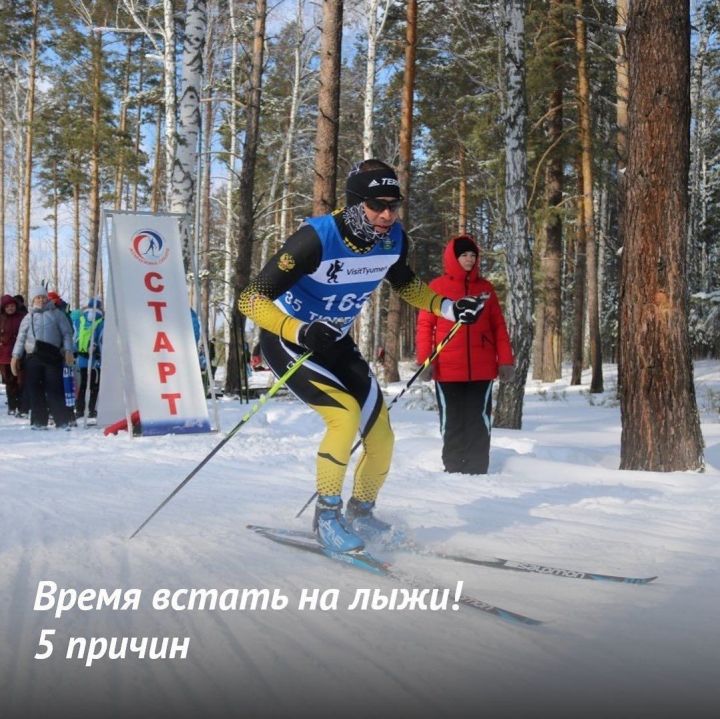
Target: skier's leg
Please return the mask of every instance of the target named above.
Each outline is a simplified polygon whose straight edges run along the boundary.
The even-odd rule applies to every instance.
[[[391,462],[394,444],[394,434],[390,424],[389,415],[387,407],[380,396],[379,410],[366,430],[362,437],[363,453],[357,465],[354,476],[353,497],[362,502],[374,502],[388,474]]]
[[[359,429],[361,416],[360,406],[335,373],[336,367],[344,364],[338,360],[338,354],[344,354],[341,345],[337,352],[326,358],[310,357],[287,382],[288,389],[320,415],[325,423],[326,431],[318,450],[316,461],[316,484],[318,496],[313,526],[318,535],[319,541],[334,551],[345,552],[360,549],[364,546],[363,540],[348,528],[342,515],[342,488],[354,439]],[[275,335],[263,331],[261,335],[261,348],[266,361],[276,375],[280,375],[301,349],[284,341]]]

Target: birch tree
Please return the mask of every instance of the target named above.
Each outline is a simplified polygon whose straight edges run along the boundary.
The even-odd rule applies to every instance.
[[[384,29],[391,0],[384,0],[379,8],[380,0],[366,0],[367,4],[366,14],[368,23],[366,27],[367,39],[366,68],[365,88],[363,100],[363,160],[374,157],[373,143],[374,139],[374,128],[373,124],[375,87],[377,71],[377,55],[378,45]],[[377,16],[380,8],[380,17]]]
[[[515,357],[516,370],[513,382],[501,383],[496,404],[494,426],[516,429],[522,428],[524,389],[531,357],[533,332],[533,290],[532,253],[528,229],[527,204],[527,171],[526,138],[527,112],[525,93],[525,0],[504,0],[503,9],[504,64],[506,91],[504,120],[505,126],[505,242],[508,283],[507,310],[508,328]]]
[[[375,157],[373,146],[374,140],[374,103],[377,68],[377,54],[378,44],[383,32],[391,0],[384,0],[383,5],[380,10],[382,17],[378,17],[379,0],[367,0],[367,47],[365,87],[363,102],[363,159]],[[374,293],[363,308],[355,326],[356,340],[361,353],[367,357],[371,357],[373,352],[374,338],[374,323],[377,305],[380,298],[379,293]]]
[[[170,195],[170,207],[172,212],[182,214],[188,219],[194,215],[197,175],[197,161],[198,141],[201,125],[200,103],[203,81],[203,64],[207,25],[207,0],[187,0],[185,12],[185,25],[180,92],[177,147],[172,168]],[[190,228],[187,220],[183,224],[185,268],[190,269]]]
[[[703,444],[695,395],[688,332],[686,260],[690,106],[690,45],[689,0],[649,0],[631,3],[628,11],[627,44],[629,75],[627,192],[623,234],[625,241],[620,296],[621,408],[621,468],[656,471],[695,470],[703,468]]]
[[[402,92],[400,138],[400,160],[398,166],[398,177],[404,200],[400,216],[407,227],[409,220],[410,173],[412,153],[412,121],[415,84],[415,64],[417,41],[417,0],[408,0],[406,10],[405,60]],[[384,348],[385,352],[383,361],[384,371],[385,382],[396,382],[400,380],[398,364],[400,358],[401,300],[394,291],[389,297],[386,316]]]

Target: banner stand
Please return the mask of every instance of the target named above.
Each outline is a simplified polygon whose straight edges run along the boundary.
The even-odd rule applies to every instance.
[[[160,213],[107,210],[102,212],[108,256],[108,301],[106,305],[105,336],[98,407],[98,424],[114,424],[124,415],[128,428],[133,427],[132,417],[140,417],[139,434],[144,436],[204,432],[211,431],[183,266],[180,223],[185,217],[176,213]]]

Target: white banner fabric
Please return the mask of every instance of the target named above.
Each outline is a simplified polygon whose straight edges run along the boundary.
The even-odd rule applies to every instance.
[[[207,432],[211,430],[184,274],[178,216],[112,211],[111,230],[108,241],[109,277],[99,412],[99,422],[116,421],[139,409],[142,435]],[[123,386],[116,385],[119,377]]]

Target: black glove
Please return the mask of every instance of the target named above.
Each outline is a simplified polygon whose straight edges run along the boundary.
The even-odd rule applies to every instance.
[[[471,324],[477,321],[485,305],[488,295],[484,294],[479,296],[466,296],[454,302],[452,306],[452,311],[456,322],[458,321],[464,324]]]
[[[320,320],[316,320],[308,324],[304,324],[299,330],[298,339],[300,345],[315,353],[322,353],[330,349],[342,336],[341,331],[332,325]]]

